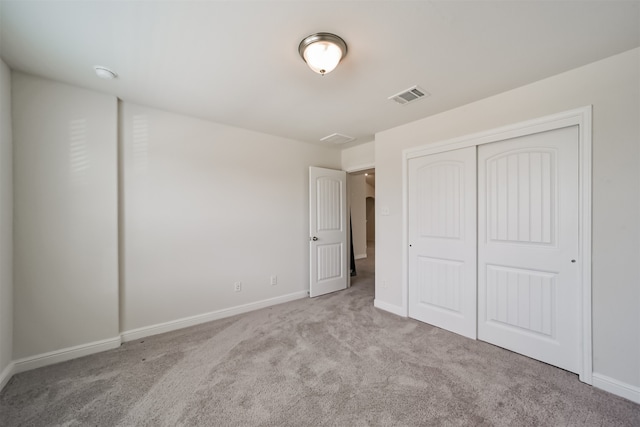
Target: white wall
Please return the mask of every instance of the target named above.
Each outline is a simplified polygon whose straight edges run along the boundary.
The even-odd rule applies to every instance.
[[[117,99],[113,97],[14,72],[12,76],[14,163],[14,360],[118,336],[117,193]]]
[[[121,106],[121,132],[123,180],[123,234],[122,331],[128,331],[290,294],[306,295],[309,282],[309,258],[308,169],[310,165],[340,169],[340,151],[226,126],[124,102]],[[235,293],[233,287],[235,281],[242,281],[242,292]],[[278,285],[268,283],[271,275],[278,275]]]
[[[350,204],[350,208],[354,254],[356,259],[367,258],[366,247],[367,243],[366,228],[366,183],[364,174],[348,174],[348,180]]]
[[[379,215],[384,206],[389,208],[389,215],[377,217],[376,300],[391,307],[401,307],[402,289],[402,150],[498,127],[593,104],[593,351],[595,372],[636,388],[640,385],[640,272],[638,265],[640,258],[640,93],[640,48],[514,90],[377,134],[375,146],[376,170],[376,207]]]
[[[351,172],[367,169],[374,167],[375,161],[375,146],[373,141],[365,143],[352,147],[343,149],[341,153],[341,168],[346,171]]]
[[[0,383],[3,378],[2,372],[11,364],[13,349],[13,219],[12,148],[11,113],[11,75],[8,66],[0,59]]]

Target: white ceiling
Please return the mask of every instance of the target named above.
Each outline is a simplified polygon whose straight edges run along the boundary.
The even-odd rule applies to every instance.
[[[279,136],[321,144],[318,139],[336,132],[358,138],[344,147],[372,140],[376,132],[428,116],[640,46],[640,1],[253,1],[27,1],[0,1],[0,55],[10,68],[111,94],[121,99]],[[296,52],[299,42],[307,35],[320,31],[336,33],[346,41],[350,52],[334,72],[323,77],[310,71]],[[403,107],[386,98],[416,84],[431,92],[431,96]],[[92,66],[103,65],[117,71],[119,78],[110,82],[96,78]]]

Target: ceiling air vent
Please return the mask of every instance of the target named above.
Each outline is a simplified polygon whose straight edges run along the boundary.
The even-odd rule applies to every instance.
[[[417,86],[412,87],[395,95],[390,96],[388,99],[392,100],[402,105],[404,105],[422,98],[431,95],[421,88]]]
[[[333,133],[333,134],[327,136],[320,139],[320,141],[325,142],[327,142],[335,144],[343,144],[349,142],[354,141],[356,138],[341,134],[337,133]]]

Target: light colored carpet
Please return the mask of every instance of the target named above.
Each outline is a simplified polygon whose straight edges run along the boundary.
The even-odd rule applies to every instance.
[[[129,343],[111,351],[16,375],[0,396],[0,426],[70,426],[77,425],[108,426],[303,426],[540,425],[640,426],[640,406],[579,382],[576,375],[478,341],[473,341],[416,321],[404,319],[373,308],[372,258],[358,262],[358,276],[349,290],[313,299],[305,299]]]

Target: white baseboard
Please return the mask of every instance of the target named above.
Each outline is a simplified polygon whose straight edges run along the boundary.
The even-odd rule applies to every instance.
[[[122,342],[130,341],[154,335],[172,331],[240,314],[275,305],[299,299],[306,298],[308,295],[307,291],[300,291],[294,293],[242,305],[184,318],[127,331],[121,333]]]
[[[365,253],[366,254],[362,254],[354,255],[354,259],[362,259],[367,258],[367,254]]]
[[[13,373],[15,374],[26,371],[85,356],[117,348],[122,344],[120,336],[103,340],[53,351],[20,359],[13,362],[14,366]]]
[[[13,376],[13,375],[30,370],[109,350],[119,347],[122,342],[134,340],[148,336],[171,331],[243,313],[307,297],[307,290],[298,292],[247,304],[168,322],[124,332],[117,337],[53,351],[12,361],[0,374],[0,392]]]
[[[377,299],[374,299],[374,307],[378,308],[380,309],[402,317],[407,317],[405,310],[400,306],[398,306],[381,301]]]
[[[15,367],[14,362],[10,362],[0,374],[0,392],[3,389],[15,373]]]
[[[634,386],[598,373],[593,373],[593,386],[629,400],[636,403],[640,404],[640,387]]]

